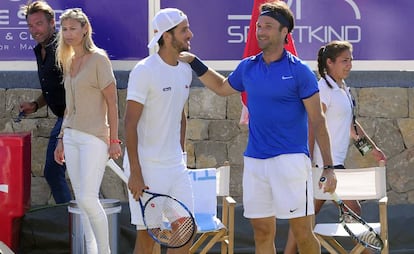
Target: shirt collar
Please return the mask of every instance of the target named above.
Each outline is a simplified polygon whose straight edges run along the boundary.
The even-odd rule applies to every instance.
[[[334,86],[335,84],[334,89],[340,89],[340,87],[337,83],[330,75],[326,75],[326,78],[330,84],[334,84]]]

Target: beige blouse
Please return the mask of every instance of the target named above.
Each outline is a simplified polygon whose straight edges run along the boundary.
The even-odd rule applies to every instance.
[[[62,127],[63,133],[65,128],[72,128],[96,136],[108,144],[109,136],[109,126],[107,118],[107,105],[102,90],[112,83],[116,84],[116,82],[109,58],[104,53],[98,52],[93,52],[89,58],[84,62],[82,67],[75,77],[71,77],[70,74],[66,75],[64,80],[64,84],[66,95],[66,111]]]

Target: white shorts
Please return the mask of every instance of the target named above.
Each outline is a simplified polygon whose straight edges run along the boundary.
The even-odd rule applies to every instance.
[[[297,218],[314,214],[313,191],[311,164],[310,159],[304,154],[284,154],[268,159],[257,159],[249,157],[244,157],[243,192],[244,216],[247,218],[263,218],[275,216],[276,218],[285,219]]]
[[[191,212],[193,212],[193,194],[191,182],[189,176],[188,169],[183,165],[176,168],[161,168],[163,169],[146,167],[142,165],[143,169],[143,177],[146,185],[149,186],[149,191],[156,193],[165,194],[172,196],[184,203]],[[135,200],[128,190],[130,211],[131,213],[131,224],[136,225],[136,230],[144,230],[146,229],[143,221],[142,214],[139,202]],[[129,167],[125,167],[126,176],[130,176],[130,171]]]

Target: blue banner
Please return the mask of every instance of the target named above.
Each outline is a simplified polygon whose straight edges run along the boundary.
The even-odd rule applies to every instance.
[[[414,22],[414,16],[411,12],[414,8],[414,0],[401,0],[395,1],[381,0],[286,0],[295,16],[295,28],[293,32],[296,48],[300,57],[305,60],[315,60],[318,48],[332,40],[349,40],[354,45],[354,59],[359,60],[414,60],[414,52],[411,47],[414,43],[414,35],[410,27]],[[241,60],[249,27],[251,9],[253,4],[253,0],[210,0],[206,1],[190,0],[161,0],[161,7],[176,7],[183,10],[188,16],[194,36],[191,42],[192,50],[205,60]],[[107,50],[112,60],[131,60],[140,59],[148,55],[148,1],[140,0],[103,0],[95,1],[73,0],[55,0],[49,2],[56,11],[57,20],[64,9],[72,7],[81,7],[90,18],[94,31],[94,39],[97,45]],[[32,49],[36,42],[30,37],[25,19],[19,9],[20,5],[25,4],[28,0],[1,0],[0,11],[0,61],[9,60],[34,60]]]
[[[411,47],[414,43],[414,35],[410,27],[414,22],[414,16],[412,12],[414,8],[414,1],[410,0],[391,1],[387,0],[288,0],[287,2],[295,17],[295,28],[292,33],[299,56],[305,60],[316,60],[317,49],[332,40],[348,40],[354,45],[354,59],[359,60],[414,60],[414,52]],[[214,60],[237,60],[243,55],[243,51],[246,41],[253,1],[241,0],[218,0],[200,1],[178,0],[161,1],[163,7],[177,7],[185,11],[189,17],[191,28],[195,35],[192,41],[192,49],[205,59]]]
[[[146,48],[148,35],[148,5],[147,1],[125,0],[119,0],[115,1],[111,0],[87,1],[81,0],[55,0],[48,2],[55,11],[57,27],[59,30],[59,18],[64,9],[77,7],[82,9],[88,16],[92,25],[93,31],[93,36],[96,44],[106,50],[112,59],[122,60],[139,59],[148,55],[148,49]],[[36,44],[36,41],[31,37],[27,27],[27,23],[24,16],[20,10],[20,6],[25,4],[28,0],[1,0],[0,11],[0,61],[5,60],[34,60],[34,55],[32,49]]]

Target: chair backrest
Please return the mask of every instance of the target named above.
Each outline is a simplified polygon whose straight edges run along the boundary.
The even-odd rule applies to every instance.
[[[222,196],[220,197],[229,196],[230,194],[230,165],[227,163],[225,163],[225,165],[218,168],[217,167],[216,176],[216,192],[217,196]]]
[[[219,190],[217,182],[217,178],[218,174],[216,168],[205,168],[201,169],[189,170],[190,178],[192,182],[194,202],[194,213],[199,232],[204,232],[209,231],[216,230],[220,227],[221,223],[217,216],[217,191]]]
[[[337,169],[335,172],[337,179],[337,185],[336,192],[339,197],[344,200],[361,200],[380,199],[386,196],[386,174],[384,165],[379,167],[375,167],[351,169]],[[328,200],[332,200],[330,193],[323,193],[323,190],[319,189],[318,183],[323,169],[319,168],[313,168],[312,176],[313,174],[314,197],[317,199]]]
[[[216,182],[217,176],[216,172],[216,168],[206,168],[200,169],[189,170],[190,178],[192,183],[194,200],[194,213],[206,213],[211,214],[215,216],[217,211]]]

